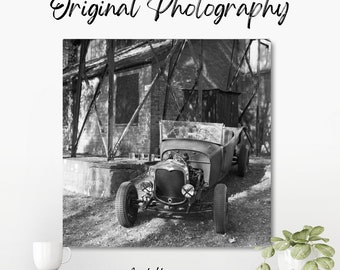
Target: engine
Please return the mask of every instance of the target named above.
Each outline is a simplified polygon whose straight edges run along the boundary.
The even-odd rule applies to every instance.
[[[204,182],[204,174],[202,169],[200,168],[195,168],[191,166],[190,162],[190,158],[188,153],[182,153],[170,151],[170,152],[163,156],[165,160],[170,160],[172,159],[177,161],[181,163],[187,167],[189,173],[188,177],[189,183],[190,184],[195,187],[195,190],[203,186]]]
[[[199,168],[194,168],[189,164],[188,163],[189,177],[189,183],[193,186],[194,186],[196,190],[201,187],[203,187],[204,183],[204,177],[203,170]]]
[[[203,186],[204,184],[204,174],[202,169],[191,166],[188,153],[180,153],[172,151],[163,156],[163,160],[151,167],[151,175],[153,175],[153,183],[147,185],[144,182],[142,189],[149,194],[153,194],[157,200],[169,205],[179,205],[185,203],[189,199],[196,195]]]

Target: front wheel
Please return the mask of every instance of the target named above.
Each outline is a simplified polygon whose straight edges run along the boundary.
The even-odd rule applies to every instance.
[[[126,227],[132,227],[134,224],[137,218],[138,208],[138,195],[136,187],[130,182],[123,182],[120,186],[117,192],[115,204],[115,207],[118,221],[121,226]]]
[[[227,199],[227,186],[224,184],[217,184],[214,190],[213,209],[213,214],[215,230],[216,233],[223,234],[226,232],[227,220],[228,222],[227,215],[228,206]]]

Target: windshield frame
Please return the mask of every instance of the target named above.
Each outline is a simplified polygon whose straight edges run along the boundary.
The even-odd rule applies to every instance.
[[[198,122],[180,121],[164,120],[159,121],[160,129],[160,142],[167,140],[181,140],[200,141],[222,145],[224,141],[224,124],[220,123]]]

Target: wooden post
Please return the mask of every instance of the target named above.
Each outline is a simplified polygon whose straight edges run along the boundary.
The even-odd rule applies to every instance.
[[[258,40],[258,50],[257,69],[257,95],[256,114],[256,156],[260,156],[259,155],[261,149],[260,142],[259,134],[260,136],[259,127],[259,117],[260,119],[259,110],[259,97],[260,79],[260,40]]]
[[[166,117],[167,108],[168,102],[168,98],[170,89],[171,75],[171,70],[173,59],[173,57],[172,56],[169,62],[169,66],[167,80],[167,85],[166,85],[164,101],[162,119],[165,119]],[[173,47],[173,44],[172,45]]]
[[[203,118],[202,114],[203,112],[203,91],[202,87],[198,82],[198,121],[200,122],[204,121],[202,120]],[[200,40],[200,56],[199,60],[200,64],[200,68],[204,67],[203,66],[203,40]]]
[[[109,39],[111,40],[107,40],[107,50],[108,72],[109,79],[108,100],[108,141],[107,145],[108,151],[108,155],[107,160],[110,160],[112,157],[113,134],[113,127],[114,123],[113,114],[113,102],[116,84],[116,80],[114,72],[114,56],[115,44],[116,44],[115,40]]]
[[[85,62],[88,45],[89,44],[89,40],[83,40],[81,41],[80,50],[80,55],[79,64],[78,77],[76,85],[76,88],[73,111],[73,121],[72,125],[73,127],[72,138],[72,142],[71,157],[76,157],[77,147],[78,129],[79,119],[80,109],[81,95],[82,85],[82,81],[85,71]]]
[[[107,159],[109,155],[108,156],[108,151],[106,143],[106,138],[104,136],[103,131],[103,127],[97,108],[95,104],[94,106],[94,110],[95,112],[97,125],[99,132],[103,145]]]

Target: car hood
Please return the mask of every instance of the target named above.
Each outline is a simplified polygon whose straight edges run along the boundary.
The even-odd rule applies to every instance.
[[[165,169],[169,171],[176,170],[184,170],[186,167],[186,165],[173,159],[167,159],[169,160],[164,160],[159,162],[151,167],[156,170],[157,169]]]
[[[165,151],[172,150],[184,150],[200,152],[206,155],[210,158],[215,155],[216,152],[221,149],[221,146],[213,143],[201,141],[184,139],[169,139],[171,140],[166,140],[162,141],[161,146],[161,153],[164,153]]]

